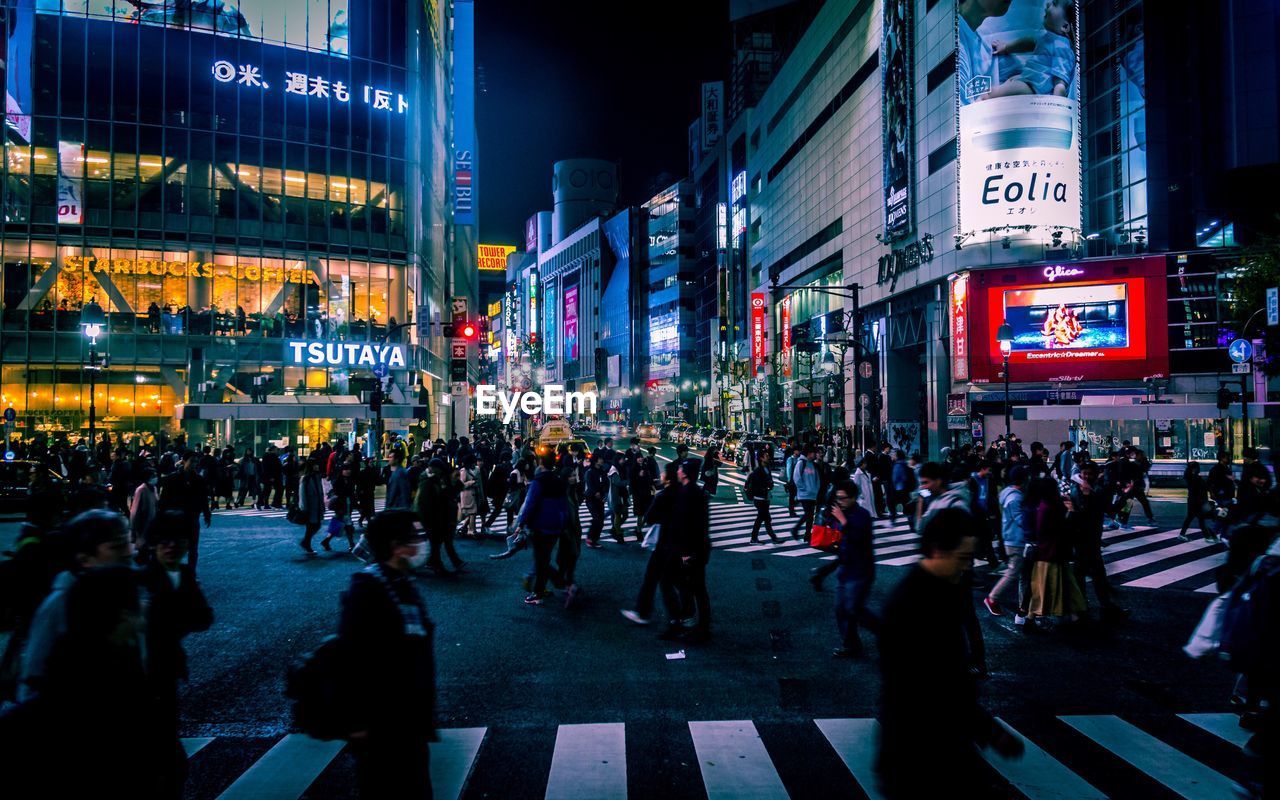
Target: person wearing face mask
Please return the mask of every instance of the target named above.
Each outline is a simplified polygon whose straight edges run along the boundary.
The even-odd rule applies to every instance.
[[[433,650],[434,625],[412,579],[412,572],[427,562],[427,535],[421,521],[412,511],[397,509],[376,513],[364,534],[376,562],[352,576],[349,589],[343,594],[338,638],[360,657],[353,659],[351,681],[354,686],[384,685],[390,675],[401,676],[409,690],[397,693],[393,703],[376,693],[360,693],[363,702],[353,710],[353,731],[348,737],[355,760],[360,798],[432,797],[429,769],[429,742],[435,740],[435,668]]]
[[[955,507],[938,510],[921,528],[921,558],[893,590],[885,604],[878,633],[882,677],[880,714],[881,738],[876,767],[883,795],[888,798],[981,797],[988,778],[977,747],[990,747],[1006,757],[1019,757],[1025,748],[1021,740],[992,717],[980,704],[966,640],[966,616],[973,603],[962,576],[971,569],[977,540],[966,511]]]
[[[176,740],[179,732],[178,684],[188,677],[186,656],[181,640],[190,633],[208,630],[213,622],[213,612],[192,570],[183,563],[189,544],[181,512],[167,511],[156,520],[149,536],[155,554],[141,574],[141,584],[146,593],[146,636],[147,676],[158,705],[158,711],[170,737]],[[166,796],[181,796],[181,784],[168,791]]]
[[[136,551],[145,552],[147,546],[146,535],[157,514],[159,497],[158,486],[158,477],[153,470],[148,469],[143,475],[143,480],[135,490],[130,502],[129,518],[133,544]]]

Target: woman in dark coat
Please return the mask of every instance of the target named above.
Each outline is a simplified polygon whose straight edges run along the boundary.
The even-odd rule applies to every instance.
[[[319,531],[325,515],[325,507],[324,494],[319,464],[313,459],[308,459],[304,466],[298,492],[298,505],[305,528],[304,536],[299,545],[309,554],[316,554],[311,544],[314,535]]]
[[[702,466],[703,486],[705,490],[710,497],[714,498],[716,494],[718,486],[718,469],[719,461],[717,448],[711,447],[705,452]]]

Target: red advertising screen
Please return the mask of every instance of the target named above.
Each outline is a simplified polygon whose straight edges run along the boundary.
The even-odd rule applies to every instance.
[[[970,289],[971,381],[978,383],[1001,380],[1002,355],[996,333],[1003,322],[1011,327],[1010,379],[1014,382],[1074,382],[1105,379],[1134,380],[1168,375],[1166,304],[1163,261],[1157,257],[1093,262],[1074,262],[1068,267],[1040,267],[972,272]]]

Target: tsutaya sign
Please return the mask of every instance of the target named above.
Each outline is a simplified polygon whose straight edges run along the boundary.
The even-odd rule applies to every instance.
[[[404,345],[363,342],[289,340],[285,342],[284,363],[288,366],[321,367],[373,368],[383,364],[390,369],[407,369],[406,352]]]
[[[501,413],[504,425],[513,421],[517,408],[527,415],[562,415],[575,413],[596,414],[597,396],[596,392],[566,392],[563,385],[545,385],[541,394],[530,392],[505,392],[492,385],[477,385],[475,391],[475,413],[481,416],[494,416]]]

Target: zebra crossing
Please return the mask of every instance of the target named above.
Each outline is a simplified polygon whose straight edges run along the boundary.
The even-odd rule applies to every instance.
[[[1201,538],[1183,542],[1179,537],[1180,528],[1160,529],[1153,526],[1138,525],[1128,529],[1103,532],[1103,556],[1107,573],[1119,585],[1134,588],[1170,588],[1206,592],[1216,591],[1213,581],[1215,569],[1226,561],[1226,544],[1208,542]],[[780,542],[770,543],[763,528],[760,533],[761,543],[753,545],[750,533],[757,512],[753,505],[712,502],[710,513],[710,536],[713,548],[735,553],[762,554],[788,558],[807,557],[832,561],[836,556],[810,547],[804,539],[791,539],[790,534],[801,517],[791,515],[786,506],[770,506],[770,518]],[[875,520],[874,550],[877,564],[884,566],[908,566],[918,559],[919,535],[911,531],[904,518],[897,521]],[[624,538],[636,538],[636,521],[633,515],[621,527]],[[578,513],[584,530],[590,525],[589,513],[584,505]],[[606,517],[602,544],[609,544],[610,520]],[[1199,529],[1189,529],[1189,535],[1199,535]]]
[[[1067,765],[1087,764],[1117,771],[1128,786],[1147,786],[1149,795],[1163,788],[1187,800],[1217,800],[1231,796],[1241,761],[1223,756],[1222,742],[1241,748],[1250,735],[1239,727],[1239,717],[1229,713],[1187,713],[1136,722],[1113,715],[1067,715],[1025,722],[1023,731],[1006,719],[1000,721],[1024,741],[1025,754],[1015,761],[983,750],[992,777],[1029,800],[1092,800],[1121,795],[1116,788],[1105,790]],[[852,780],[872,800],[882,797],[875,770],[879,723],[869,718],[813,718],[787,730],[795,737],[813,736],[811,747],[782,746],[768,723],[743,720],[673,722],[663,747],[683,748],[696,758],[698,771],[665,775],[672,797],[702,795],[711,800],[747,797],[774,800],[805,796],[809,793],[788,783],[790,759],[803,758],[807,769],[844,770],[846,774],[820,776],[828,782]],[[607,800],[626,797],[641,778],[669,768],[657,763],[651,738],[635,732],[628,738],[626,722],[557,725],[549,768],[542,763],[526,764],[511,775],[512,762],[493,745],[489,727],[443,729],[431,747],[431,779],[436,800],[459,798],[476,776],[505,780],[534,791],[544,785],[547,800]],[[308,788],[334,767],[346,745],[342,742],[322,742],[297,733],[283,736],[239,774],[219,776],[224,785],[201,787],[223,800],[271,797],[277,800],[319,796]],[[201,758],[216,749],[217,737],[183,739],[184,747],[198,775]],[[522,733],[522,741],[533,748],[549,730]],[[337,789],[332,771],[325,786]]]

